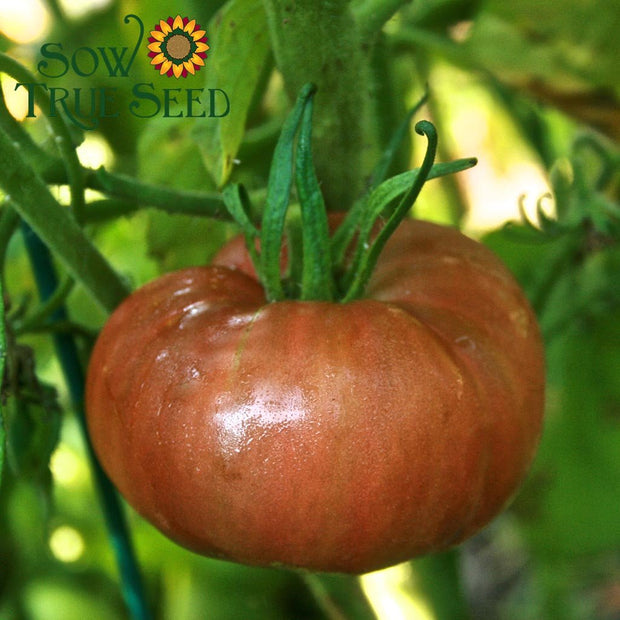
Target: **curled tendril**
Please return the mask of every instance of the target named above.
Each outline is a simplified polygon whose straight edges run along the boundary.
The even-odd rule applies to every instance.
[[[555,219],[548,216],[543,207],[544,200],[553,200],[553,196],[550,192],[546,192],[539,196],[536,202],[536,220],[534,223],[527,214],[525,207],[526,194],[522,194],[518,200],[518,207],[522,223],[528,228],[534,230],[553,235],[563,231],[563,226]]]
[[[545,192],[538,197],[536,201],[536,215],[534,220],[526,212],[525,202],[527,198],[526,194],[520,195],[518,201],[518,208],[520,216],[520,220],[507,222],[504,227],[504,231],[511,234],[518,240],[546,242],[556,238],[569,231],[569,227],[561,223],[556,219],[549,216],[546,212],[544,206],[545,201],[554,199],[551,192]]]

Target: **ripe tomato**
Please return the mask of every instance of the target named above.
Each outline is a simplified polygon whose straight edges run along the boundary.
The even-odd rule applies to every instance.
[[[533,313],[511,274],[488,249],[451,229],[420,221],[405,220],[385,247],[364,298],[345,304],[311,301],[266,302],[241,241],[235,240],[223,249],[213,265],[172,272],[142,287],[121,304],[105,326],[93,352],[87,382],[87,413],[92,441],[103,466],[130,504],[170,538],[201,554],[258,565],[284,564],[313,570],[363,573],[457,544],[480,529],[505,506],[522,481],[535,452],[541,428],[544,390],[543,348]]]

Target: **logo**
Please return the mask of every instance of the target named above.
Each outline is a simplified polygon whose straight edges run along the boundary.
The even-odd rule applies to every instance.
[[[192,76],[204,65],[209,47],[205,30],[192,19],[178,15],[159,22],[149,34],[148,45],[144,45],[145,29],[142,21],[137,15],[129,14],[124,17],[124,24],[138,26],[133,47],[104,44],[99,42],[68,51],[61,41],[44,43],[40,49],[41,60],[37,63],[37,71],[42,81],[16,83],[15,89],[25,89],[28,97],[27,117],[36,118],[35,89],[43,89],[47,94],[45,115],[52,117],[62,114],[70,122],[83,130],[97,129],[101,120],[119,118],[125,114],[144,119],[160,116],[164,118],[221,118],[229,114],[231,105],[227,93],[219,88],[207,88],[195,83],[184,88],[170,86],[166,88],[152,82],[142,82],[133,79],[133,65],[139,52],[143,53],[146,46],[151,65],[163,76],[178,78]],[[95,74],[105,82],[90,80]]]
[[[150,33],[148,46],[151,63],[160,74],[176,78],[185,77],[189,74],[193,75],[205,64],[206,52],[209,48],[205,31],[197,24],[195,19],[190,20],[177,14],[176,18],[168,17],[167,21],[161,20]]]

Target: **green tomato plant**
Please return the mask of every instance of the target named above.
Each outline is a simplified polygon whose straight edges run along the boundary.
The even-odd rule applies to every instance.
[[[530,348],[517,348],[500,325],[505,303],[508,326],[534,325],[533,315],[510,275],[486,249],[456,233],[434,232],[408,217],[426,181],[438,177],[451,199],[446,211],[455,225],[463,214],[456,174],[474,166],[475,158],[454,159],[443,141],[443,112],[432,88],[412,107],[404,95],[433,77],[433,53],[463,69],[487,74],[488,86],[547,169],[557,213],[548,215],[540,198],[536,222],[526,216],[487,235],[483,241],[500,255],[520,282],[538,318],[545,341],[553,412],[534,470],[513,513],[532,505],[546,516],[547,531],[523,517],[525,535],[545,558],[563,547],[555,533],[576,531],[573,551],[599,552],[615,540],[603,514],[594,518],[598,538],[577,518],[567,517],[556,508],[587,486],[593,503],[607,497],[595,484],[575,487],[592,465],[576,438],[605,447],[616,435],[592,415],[588,434],[580,434],[566,413],[582,401],[575,372],[575,339],[606,354],[589,364],[610,376],[617,326],[620,223],[617,127],[613,115],[596,115],[590,105],[567,100],[554,78],[584,73],[577,56],[552,70],[540,60],[556,57],[543,46],[524,45],[529,4],[523,0],[512,9],[458,0],[421,5],[395,0],[308,2],[231,0],[185,7],[205,24],[211,46],[201,86],[228,92],[232,108],[225,118],[155,118],[138,143],[105,123],[100,132],[116,148],[117,167],[92,169],[82,164],[76,150],[83,137],[62,113],[45,117],[47,139],[38,126],[15,120],[0,93],[0,253],[3,302],[0,312],[0,370],[3,376],[0,424],[0,495],[18,479],[27,479],[49,495],[52,482],[49,465],[63,425],[58,396],[63,387],[42,382],[36,370],[38,349],[24,344],[33,333],[49,335],[88,449],[91,468],[118,566],[126,606],[132,618],[153,617],[123,507],[112,480],[135,507],[171,537],[203,553],[265,566],[278,562],[319,571],[364,572],[462,541],[492,519],[522,482],[539,439],[543,373],[538,333],[527,328]],[[432,338],[460,341],[465,324],[477,326],[480,359],[456,346],[450,357],[471,356],[460,371],[484,374],[468,394],[528,423],[485,424],[496,442],[476,451],[478,408],[460,404],[464,415],[443,432],[438,449],[445,459],[414,459],[421,422],[405,426],[410,444],[387,432],[382,445],[401,445],[412,471],[387,464],[376,477],[393,481],[375,496],[398,510],[381,518],[364,515],[362,482],[350,494],[355,498],[330,530],[328,515],[338,512],[339,496],[317,493],[304,513],[298,493],[268,486],[264,497],[292,509],[277,523],[264,513],[251,533],[239,525],[227,540],[226,519],[248,513],[231,478],[229,495],[216,493],[217,502],[187,504],[187,510],[216,525],[214,537],[200,519],[195,532],[177,514],[178,500],[152,501],[144,492],[158,485],[145,474],[151,458],[168,496],[192,497],[191,484],[165,478],[180,462],[162,460],[148,431],[120,457],[116,451],[131,433],[122,424],[108,423],[102,403],[113,403],[121,418],[142,403],[108,387],[127,378],[146,371],[144,366],[127,368],[118,361],[133,346],[151,341],[153,330],[142,316],[143,342],[132,325],[151,297],[132,286],[104,254],[98,232],[110,223],[148,214],[150,244],[172,258],[195,228],[214,252],[223,237],[241,233],[221,249],[208,273],[227,274],[244,310],[276,316],[281,308],[335,308],[331,321],[342,325],[331,337],[361,356],[351,325],[338,313],[368,303],[390,304],[433,326],[425,350],[444,351]],[[308,571],[290,581],[318,617],[374,618],[356,578]],[[429,556],[418,564],[425,592],[439,618],[467,617],[468,604],[462,595],[459,552],[450,551]],[[404,361],[394,406],[417,393],[416,371],[435,387],[419,399],[441,412],[441,387],[431,382],[438,369],[405,366],[412,362],[398,346],[386,347],[394,333],[385,326],[373,347]],[[560,148],[553,132],[556,122],[514,91],[516,86],[599,126]],[[459,462],[476,467],[472,454],[485,451],[496,477],[474,477],[482,498],[476,506],[454,500],[475,492],[457,481],[462,472],[442,469],[451,445],[466,436]],[[411,534],[412,521],[430,528],[438,511],[424,506],[425,490],[418,490],[411,515],[400,504],[429,461],[447,494],[435,502],[447,508],[425,537]],[[96,312],[127,317],[104,330],[85,391],[87,361],[95,342],[95,331],[71,317],[77,292],[86,295]],[[7,286],[11,244],[22,238],[41,301],[33,304],[24,288]],[[329,449],[363,457],[354,473],[378,458],[355,431],[385,405],[377,395],[368,411],[346,411],[360,421],[347,429],[353,444],[337,442]],[[318,526],[306,528],[307,539],[271,552],[267,533],[283,525],[301,530],[316,512]],[[254,370],[255,333],[264,328],[262,318],[245,334],[247,351],[234,357],[241,391]],[[495,77],[502,54],[488,54],[488,41],[499,33],[508,50],[528,48],[530,58],[505,60],[511,71],[503,81]],[[248,459],[248,471],[259,471],[266,458],[283,459],[281,474],[300,465],[276,443]],[[20,83],[37,84],[36,74],[0,50],[0,73]],[[287,326],[292,312],[275,320],[284,342],[318,329],[306,316]],[[415,266],[429,243],[445,266],[420,282]],[[549,595],[537,608],[564,618],[557,588],[547,583]],[[353,506],[356,528],[374,532],[374,545],[364,546],[345,525]],[[152,152],[179,171],[170,184],[162,184],[162,165],[149,170]],[[582,469],[556,458],[560,445],[574,445]],[[422,291],[427,283],[442,308],[432,323]],[[49,90],[40,84],[31,91],[40,111],[51,110]],[[601,459],[611,470],[609,489],[620,489],[611,448]],[[410,151],[427,144],[421,167],[409,171]],[[595,404],[603,411],[618,396],[617,381]],[[587,87],[603,88],[609,68],[603,62]],[[203,428],[192,439],[191,453],[215,452],[202,442]],[[94,19],[117,32],[113,9]],[[336,466],[327,458],[312,470],[325,478]],[[463,44],[453,35],[465,22],[475,26]],[[466,270],[479,261],[496,285]],[[227,328],[221,317],[205,327],[225,338]],[[540,66],[542,83],[521,78],[533,66]],[[179,222],[179,234],[156,239],[170,222]],[[372,330],[373,320],[352,314],[348,321]],[[149,458],[137,464],[126,455],[137,446]],[[416,122],[413,139],[408,130],[422,109],[433,119]],[[54,1],[49,3],[60,23],[71,23]],[[264,428],[244,436],[247,445],[259,440]],[[545,492],[549,472],[558,472],[558,483]],[[227,389],[225,381],[210,398],[217,404]],[[57,186],[68,187],[68,205],[58,198]],[[461,295],[469,310],[450,313]],[[214,289],[211,304],[223,304],[224,292]],[[181,441],[178,428],[169,429],[169,444]],[[181,293],[166,287],[159,304]],[[330,425],[319,413],[308,412],[317,425]],[[309,435],[289,439],[305,450]],[[64,36],[77,42],[76,29],[65,26]],[[572,391],[562,383],[567,373],[576,379]],[[288,486],[311,485],[303,474]],[[243,398],[236,410],[257,406]],[[451,274],[455,260],[468,268]],[[103,367],[119,364],[107,379]],[[407,331],[411,350],[420,343]],[[503,373],[489,372],[492,358]],[[358,388],[371,381],[359,374]],[[243,312],[227,318],[242,323]],[[344,430],[330,427],[331,438]],[[602,42],[587,40],[596,51]]]

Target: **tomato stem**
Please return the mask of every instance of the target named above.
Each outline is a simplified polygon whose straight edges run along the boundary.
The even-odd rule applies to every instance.
[[[373,174],[369,191],[357,202],[331,238],[325,203],[314,166],[311,147],[314,86],[306,83],[285,123],[274,153],[260,232],[251,221],[251,207],[246,192],[238,185],[228,186],[223,193],[223,199],[231,216],[241,227],[249,253],[269,302],[287,299],[338,301],[345,303],[361,297],[383,248],[400,223],[407,215],[427,180],[467,169],[477,162],[472,158],[434,165],[438,140],[436,128],[429,121],[419,121],[415,127],[417,133],[427,138],[427,148],[421,168],[383,180],[412,116],[426,100],[426,95],[414,106],[389,143]],[[289,217],[287,248],[283,254],[285,227],[294,177],[300,208],[300,221]],[[284,258],[287,264],[288,278],[285,285],[282,276]]]

